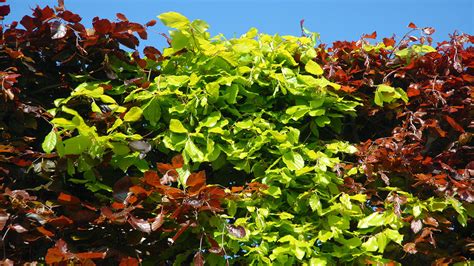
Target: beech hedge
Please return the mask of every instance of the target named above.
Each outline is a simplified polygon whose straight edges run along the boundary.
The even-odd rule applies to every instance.
[[[362,36],[359,41],[338,41],[330,45],[319,43],[319,35],[301,26],[302,36],[267,35],[253,28],[239,37],[211,36],[206,21],[191,20],[176,12],[163,13],[157,17],[171,31],[164,35],[170,45],[161,51],[151,45],[138,52],[140,40],[147,40],[147,28],[155,26],[155,19],[143,25],[129,21],[124,14],[118,13],[116,20],[94,18],[90,29],[83,26],[81,16],[65,9],[62,1],[55,7],[37,7],[18,22],[0,26],[0,220],[2,264],[43,263],[50,264],[197,265],[471,265],[473,259],[474,171],[472,136],[473,128],[474,36],[454,32],[448,40],[432,44],[433,28],[408,24],[408,33],[397,41],[394,37],[376,41],[376,32]],[[0,6],[0,20],[8,15],[11,9],[5,4]]]

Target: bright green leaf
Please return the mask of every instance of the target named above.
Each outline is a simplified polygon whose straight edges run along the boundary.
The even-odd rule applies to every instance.
[[[137,121],[141,118],[143,111],[141,108],[135,106],[131,108],[130,109],[125,115],[123,119],[124,121],[125,122],[133,122]]]
[[[157,17],[164,23],[162,24],[167,25],[165,26],[178,29],[182,29],[188,26],[189,26],[190,22],[187,18],[179,13],[175,12],[166,12],[168,13],[163,13]]]
[[[57,142],[57,138],[58,138],[54,129],[54,128],[49,132],[51,133],[48,133],[43,142],[42,145],[43,150],[47,153],[51,153],[51,152],[55,147]]]
[[[282,158],[283,158],[283,161],[287,166],[290,170],[299,170],[303,168],[304,166],[304,160],[302,156],[298,153],[293,151],[289,151],[284,154]]]
[[[305,68],[305,70],[309,73],[314,75],[318,75],[318,76],[323,74],[324,72],[320,65],[315,62],[311,60],[310,60],[306,63]]]
[[[169,127],[170,131],[177,133],[188,133],[188,131],[179,120],[175,119],[171,119],[170,121],[170,125]]]

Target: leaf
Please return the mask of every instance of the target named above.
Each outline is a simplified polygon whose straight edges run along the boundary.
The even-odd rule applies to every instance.
[[[244,227],[240,226],[237,226],[230,224],[226,226],[228,233],[237,238],[244,238],[246,236],[246,232]]]
[[[52,151],[55,147],[57,143],[57,135],[54,129],[54,127],[47,135],[44,140],[42,144],[42,149],[47,153],[51,153]]]
[[[451,117],[447,115],[444,115],[445,119],[456,131],[464,133],[465,132],[463,128]]]
[[[280,196],[282,193],[280,188],[276,186],[269,186],[267,190],[266,191],[268,194],[276,198],[280,197]]]
[[[108,19],[98,19],[93,21],[93,26],[96,32],[100,34],[105,34],[109,33],[112,29],[112,25]]]
[[[81,252],[83,253],[78,253],[74,254],[75,257],[82,260],[93,259],[104,259],[107,253],[105,252]]]
[[[362,244],[362,248],[363,248],[367,251],[373,252],[378,250],[377,249],[379,248],[377,238],[375,236],[371,236],[367,241]]]
[[[435,29],[431,27],[426,27],[422,29],[423,33],[427,35],[432,35],[435,31]]]
[[[123,118],[124,121],[127,122],[133,122],[137,121],[141,118],[143,111],[140,107],[137,107],[135,106],[131,108],[130,109],[125,115]]]
[[[125,257],[121,259],[120,262],[119,266],[139,266],[139,260],[135,258],[131,257]]]
[[[127,17],[123,14],[121,13],[116,13],[116,16],[119,20],[124,21],[128,21]]]
[[[47,250],[47,253],[45,257],[45,262],[50,265],[56,264],[61,262],[65,260],[65,256],[64,256],[63,252],[56,247],[52,247]]]
[[[84,152],[89,148],[91,144],[91,139],[87,136],[83,135],[79,135],[68,139],[64,141],[64,151],[65,155],[69,155],[74,154],[78,155]]]
[[[56,39],[60,39],[66,36],[67,30],[67,28],[65,24],[58,22],[57,23],[53,23],[51,26],[51,32],[54,33],[51,38],[54,40]]]
[[[9,14],[11,10],[10,11],[10,6],[8,5],[4,5],[0,6],[0,17],[4,17],[8,15]]]
[[[380,213],[376,212],[373,212],[373,213],[366,217],[360,220],[359,219],[358,225],[357,227],[361,229],[368,228],[374,226],[380,226],[384,224],[385,224],[385,222],[384,215]]]
[[[412,22],[410,22],[408,26],[410,28],[415,29],[418,27]]]
[[[289,151],[284,154],[282,158],[283,158],[283,161],[290,170],[299,170],[303,168],[305,164],[304,165],[304,160],[302,156],[298,153],[297,152]]]
[[[141,153],[147,153],[151,151],[152,149],[152,145],[149,143],[145,141],[141,140],[135,140],[137,141],[132,141],[128,143],[129,148],[133,151],[137,151]]]
[[[161,108],[158,99],[153,98],[149,101],[148,105],[144,108],[143,113],[144,118],[149,121],[152,126],[155,126],[159,121],[161,117]]]
[[[323,74],[324,72],[320,65],[315,62],[311,60],[310,60],[306,63],[305,68],[305,70],[309,73],[314,75],[318,75],[318,76]]]
[[[194,266],[203,266],[204,264],[204,259],[201,252],[196,252],[193,258],[193,262]]]
[[[191,159],[195,162],[202,162],[204,159],[204,155],[202,151],[195,145],[193,141],[189,138],[186,142],[184,150],[189,157]]]
[[[320,199],[318,195],[316,194],[314,194],[310,197],[309,202],[310,206],[313,211],[317,211],[318,215],[321,215],[322,213],[322,207]]]
[[[56,235],[52,232],[48,230],[42,226],[36,228],[38,232],[49,238],[50,237],[52,237]]]
[[[193,173],[188,177],[186,181],[186,185],[190,187],[203,187],[201,186],[205,185],[206,179],[205,173],[204,171],[200,171],[196,173]]]
[[[72,195],[71,195],[61,192],[59,196],[58,197],[58,201],[61,203],[65,204],[69,204],[76,205],[81,203],[80,199]]]
[[[368,34],[363,35],[363,38],[370,39],[374,39],[378,36],[377,35],[376,31],[372,32],[374,33]]]
[[[166,12],[168,13],[163,13],[157,17],[162,21],[162,22],[165,26],[178,29],[183,29],[188,26],[190,25],[190,21],[184,16],[179,13],[175,12]]]
[[[172,166],[175,168],[182,168],[184,165],[184,160],[181,154],[179,154],[175,156],[172,159]]]
[[[411,222],[411,226],[410,226],[412,230],[415,234],[419,232],[422,228],[422,224],[421,220],[417,219],[418,220],[412,220]]]
[[[417,253],[416,244],[411,242],[410,243],[406,243],[403,247],[404,251],[411,254],[415,254]]]
[[[179,120],[175,119],[172,119],[171,118],[169,127],[170,131],[177,133],[188,133],[188,131]]]

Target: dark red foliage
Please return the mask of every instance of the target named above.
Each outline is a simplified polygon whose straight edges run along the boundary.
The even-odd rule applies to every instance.
[[[383,208],[384,201],[393,204],[396,212],[401,216],[407,216],[400,207],[403,202],[403,198],[380,193],[380,186],[393,186],[413,194],[416,198],[425,199],[434,196],[441,198],[453,197],[463,202],[472,203],[474,199],[474,190],[473,167],[474,149],[472,139],[474,127],[473,121],[474,51],[472,36],[453,34],[449,42],[438,43],[436,51],[412,57],[408,61],[395,55],[392,49],[381,48],[379,52],[362,48],[369,44],[363,39],[357,42],[335,42],[328,52],[319,49],[318,60],[327,70],[327,78],[343,85],[342,90],[347,93],[362,98],[365,102],[356,119],[348,122],[352,124],[351,131],[345,132],[346,138],[361,142],[354,163],[363,166],[366,175],[357,178],[347,177],[345,181],[345,189],[352,193],[367,193],[374,208]],[[413,238],[405,240],[404,251],[413,256],[406,256],[403,261],[408,264],[412,264],[416,261],[425,263],[448,256],[468,256],[467,246],[472,245],[472,240],[469,236],[469,232],[473,228],[461,229],[454,214],[441,215],[433,213],[427,215],[424,220],[410,220]],[[374,85],[389,84],[394,87],[399,87],[406,91],[409,98],[408,104],[388,105],[382,108],[373,104]],[[431,28],[422,28],[420,37],[408,36],[397,44],[393,38],[384,38],[384,45],[403,50],[408,42],[418,41],[422,44],[435,30]],[[411,22],[409,28],[419,29]],[[363,35],[364,38],[376,37],[372,35]]]

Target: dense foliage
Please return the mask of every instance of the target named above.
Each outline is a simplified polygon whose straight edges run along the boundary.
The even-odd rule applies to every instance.
[[[176,12],[163,13],[158,18],[169,28],[168,47],[162,51],[149,46],[138,52],[139,38],[147,39],[146,29],[156,24],[153,20],[144,25],[131,22],[120,12],[116,21],[94,18],[91,30],[81,24],[81,17],[65,9],[61,0],[56,8],[35,8],[33,14],[0,29],[0,125],[1,131],[0,144],[0,223],[3,264],[28,262],[137,265],[142,264],[247,265],[326,265],[365,264],[444,265],[469,261],[474,253],[473,227],[474,171],[472,136],[474,61],[473,35],[454,33],[449,40],[432,46],[432,28],[419,28],[411,22],[409,33],[400,40],[385,37],[381,43],[370,42],[377,34],[364,35],[358,42],[337,41],[331,46],[317,43],[318,35],[302,27],[302,37],[261,34],[253,28],[240,37],[210,36],[207,23],[200,20],[191,21]],[[0,19],[10,12],[8,4],[0,7]]]

